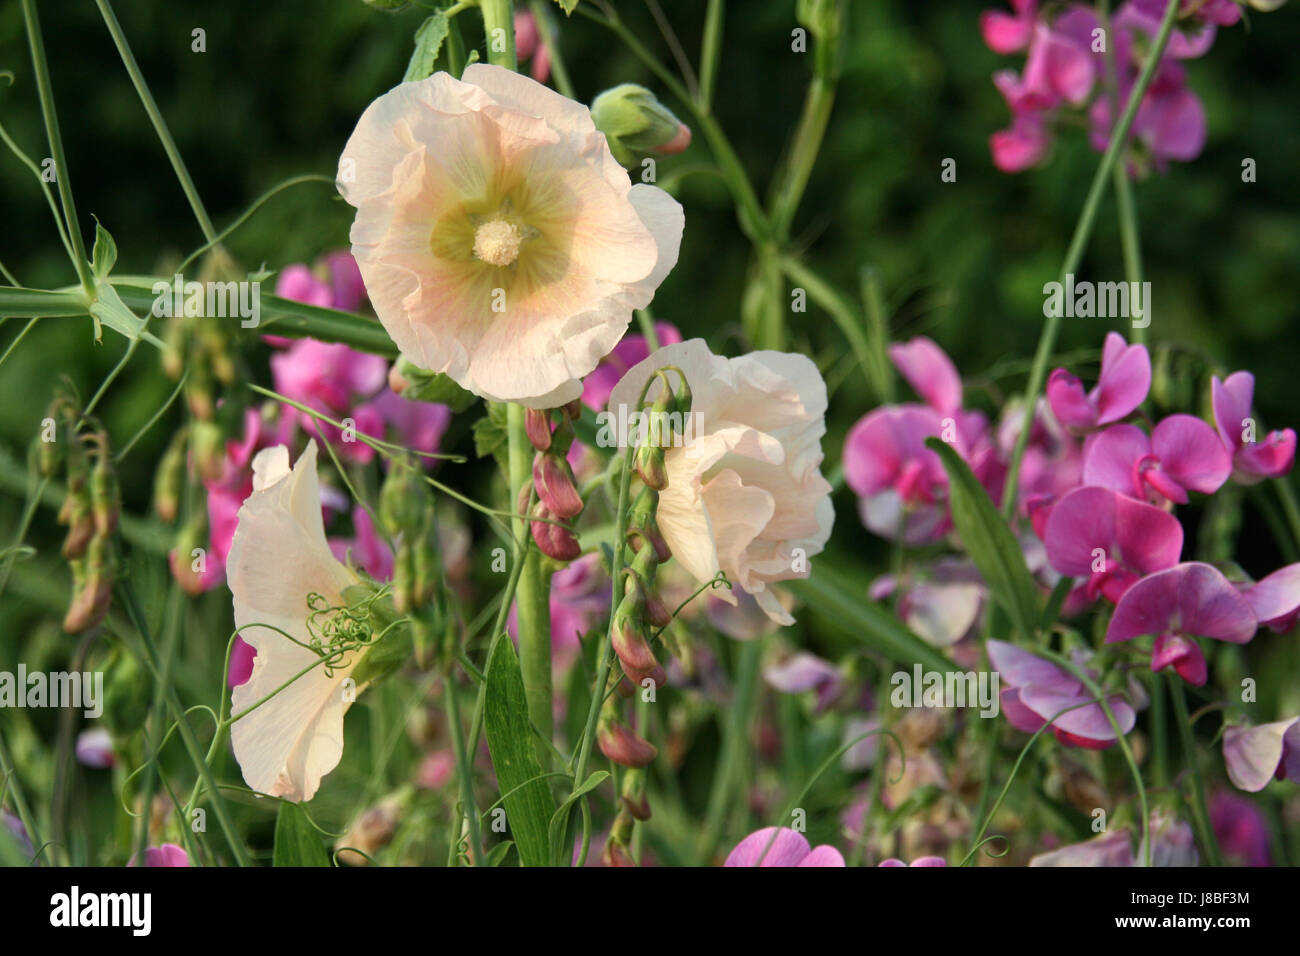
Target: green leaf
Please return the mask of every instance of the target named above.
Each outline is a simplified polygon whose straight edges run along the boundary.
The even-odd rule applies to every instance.
[[[488,668],[484,721],[490,753],[505,807],[507,823],[524,866],[545,866],[550,864],[548,823],[557,810],[546,779],[537,779],[543,772],[538,760],[528,713],[523,682],[513,642],[505,637],[497,641]]]
[[[281,801],[277,818],[274,837],[273,867],[330,867],[330,859],[325,849],[321,834],[310,822],[305,810],[299,804],[288,801]]]
[[[161,340],[145,329],[145,321],[137,317],[123,302],[116,289],[106,280],[100,280],[95,283],[96,299],[89,307],[89,312],[95,320],[95,335],[98,342],[101,337],[100,325],[106,326],[131,340],[142,338],[161,350],[164,346]]]
[[[548,838],[554,854],[553,865],[562,866],[567,862],[565,858],[570,849],[564,838],[569,814],[576,802],[611,776],[607,771],[596,771],[591,774],[560,806],[552,816],[548,828]]]
[[[510,849],[515,845],[513,841],[505,841],[492,847],[486,854],[484,858],[484,865],[488,867],[499,867],[504,861]]]
[[[949,479],[951,510],[955,527],[967,552],[988,585],[995,600],[1003,607],[1016,630],[1025,638],[1032,636],[1040,620],[1041,597],[1039,589],[1025,563],[1022,550],[1013,532],[968,466],[949,444],[936,437],[929,437],[925,444],[939,455]]]
[[[449,21],[445,11],[439,10],[425,20],[415,33],[414,39],[415,47],[403,78],[404,82],[423,80],[433,74],[436,61],[442,45],[449,32]]]
[[[104,279],[110,274],[117,260],[117,247],[113,238],[96,219],[96,232],[92,255],[92,271],[95,279]]]
[[[508,436],[506,405],[502,403],[490,402],[487,405],[487,415],[475,422],[472,429],[477,457],[495,456],[501,459],[505,454]]]
[[[570,16],[577,7],[580,0],[555,0],[558,6],[562,9],[566,16]]]
[[[398,361],[398,373],[409,383],[402,393],[402,397],[411,400],[445,404],[457,413],[465,410],[477,400],[477,396],[462,387],[444,373],[435,373],[422,369],[403,358]]]
[[[892,612],[866,596],[866,582],[856,581],[822,559],[809,578],[787,582],[787,586],[817,613],[821,613],[837,623],[855,639],[899,664],[920,664],[929,670],[946,671],[953,665],[946,657],[909,630]]]

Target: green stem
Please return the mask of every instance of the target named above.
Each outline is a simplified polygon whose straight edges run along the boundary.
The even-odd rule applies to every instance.
[[[237,866],[249,866],[247,854],[220,791],[189,724],[185,711],[173,687],[165,685],[165,699],[175,721],[183,744],[195,767],[211,799],[214,812],[230,847]],[[118,588],[126,610],[144,645],[147,661],[156,680],[162,680],[162,666],[159,655],[129,581],[121,581]]]
[[[29,806],[24,796],[17,774],[16,768],[10,755],[3,734],[0,734],[0,772],[4,785],[12,796],[15,809],[34,851],[43,845]]]
[[[483,20],[487,41],[488,61],[495,65],[504,67],[513,71],[518,69],[514,38],[513,17],[513,0],[479,0],[479,5]],[[504,36],[503,49],[496,49],[497,41]],[[496,30],[501,30],[500,38],[493,35]]]
[[[548,8],[551,4],[542,0],[531,0],[531,9],[542,45],[550,59],[551,71],[557,90],[564,96],[572,99],[576,98],[572,82],[559,49],[558,39],[555,35]]]
[[[455,676],[449,670],[444,679],[444,694],[450,732],[452,739],[463,812],[469,828],[470,855],[473,866],[482,866],[482,853],[478,814],[474,801],[472,773],[472,765],[467,754],[462,727]],[[457,831],[462,825],[458,821]]]
[[[538,550],[529,550],[524,556],[517,587],[517,628],[521,670],[530,719],[543,739],[548,742],[553,738],[553,698],[549,604],[550,572],[543,569],[542,556]],[[527,437],[525,422],[526,409],[514,403],[507,406],[509,485],[511,495],[520,495],[532,485],[532,467],[533,449]],[[513,533],[518,538],[529,534],[526,520],[513,519]],[[550,761],[547,750],[539,741],[538,754],[544,766]]]
[[[1205,788],[1181,679],[1172,673],[1169,677],[1170,695],[1173,701],[1175,718],[1178,725],[1185,761],[1192,780],[1193,800],[1193,813],[1197,827],[1201,835],[1201,841],[1211,866],[1223,867],[1223,860],[1210,822],[1205,793]]]
[[[720,838],[729,799],[741,783],[739,770],[742,757],[748,748],[748,729],[757,693],[758,675],[762,643],[760,637],[742,643],[733,690],[733,696],[723,733],[722,752],[714,774],[706,815],[703,835],[697,851],[696,865],[705,866],[712,858]]]
[[[772,200],[771,223],[774,234],[782,240],[788,238],[793,219],[809,179],[823,140],[835,99],[835,79],[816,75],[809,86],[784,175],[777,178]]]
[[[756,242],[770,236],[770,228],[757,196],[739,159],[720,126],[708,111],[703,109],[671,72],[667,70],[619,20],[596,13],[580,3],[577,12],[607,28],[617,36],[642,63],[646,65],[690,112],[705,136],[737,204],[740,224],[747,237]]]
[[[96,0],[97,5],[144,108],[160,140],[206,240],[210,243],[216,243],[216,232],[196,189],[192,179],[167,126],[142,74],[114,12],[107,0]]]
[[[702,40],[700,62],[700,81],[697,101],[700,109],[705,112],[711,112],[711,105],[716,83],[716,77],[720,56],[725,10],[725,0],[708,0],[708,4]]]
[[[1139,106],[1152,80],[1171,35],[1181,0],[1169,0],[1160,28],[1138,79],[1131,92],[1123,114],[1113,130],[1107,149],[1095,173],[1059,275],[1062,285],[1078,266],[1091,233],[1108,177],[1125,145]],[[1023,406],[1027,417],[1032,415],[1034,406],[1044,384],[1060,325],[1060,314],[1046,316],[1044,328],[1039,340],[1025,393]],[[1015,511],[1019,472],[1031,431],[1027,421],[1020,431],[1011,459],[1002,502],[1004,516],[1010,517]]]
[[[64,153],[35,0],[22,0],[22,5],[42,114],[53,161],[66,228],[74,256],[74,263],[81,286],[88,298],[93,298],[95,294],[94,280],[78,220],[70,183],[70,177]]]

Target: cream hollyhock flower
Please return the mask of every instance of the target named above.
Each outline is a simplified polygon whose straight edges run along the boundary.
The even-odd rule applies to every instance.
[[[622,337],[635,309],[645,307],[677,259],[684,219],[680,205],[658,187],[632,183],[593,124],[589,109],[530,79],[495,65],[473,64],[460,81],[441,71],[425,80],[401,84],[373,102],[363,114],[340,159],[337,188],[358,211],[351,231],[352,249],[376,313],[404,356],[424,369],[445,373],[465,388],[485,398],[541,408],[555,407],[580,396],[580,382]]]
[[[253,460],[253,492],[238,511],[238,523],[228,559],[227,576],[234,599],[234,619],[243,639],[257,651],[250,679],[232,690],[232,713],[237,714],[271,694],[275,696],[232,725],[232,743],[245,780],[253,790],[294,801],[311,800],[322,778],[338,764],[343,750],[343,718],[354,694],[345,692],[344,683],[360,655],[353,653],[333,667],[319,665],[293,679],[321,657],[271,628],[278,628],[304,644],[310,643],[308,595],[319,595],[332,607],[344,606],[343,590],[360,579],[332,555],[324,533],[318,480],[316,446],[312,441],[290,471],[287,447],[278,446],[262,450]]]
[[[723,570],[732,584],[750,593],[770,619],[784,625],[794,622],[770,583],[808,576],[807,558],[821,551],[830,534],[834,516],[829,485],[820,472],[827,400],[825,385],[814,364],[804,355],[760,350],[732,360],[712,354],[701,338],[664,347],[630,370],[610,395],[610,422],[626,421],[652,372],[670,365],[682,370],[692,391],[692,418],[681,446],[666,448],[664,458],[669,485],[660,493],[657,519],[660,530],[675,558],[702,584]],[[735,604],[735,596],[721,588],[712,593]],[[664,386],[653,384],[647,398],[654,399]],[[676,373],[668,372],[669,379],[676,385]]]

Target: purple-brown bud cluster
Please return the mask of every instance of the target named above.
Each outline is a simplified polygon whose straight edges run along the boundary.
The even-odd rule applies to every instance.
[[[526,433],[536,452],[533,464],[533,484],[537,499],[530,512],[531,517],[541,519],[530,522],[532,536],[539,549],[553,559],[565,562],[574,560],[581,555],[581,547],[572,529],[572,521],[580,515],[584,506],[572,468],[566,457],[574,440],[573,420],[580,414],[580,403],[574,402],[559,410],[527,409],[525,421]],[[527,507],[528,494],[526,488],[521,495],[521,510]]]

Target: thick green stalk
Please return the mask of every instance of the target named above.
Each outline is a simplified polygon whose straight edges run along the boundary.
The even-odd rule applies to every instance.
[[[1109,144],[1094,176],[1059,275],[1059,281],[1064,285],[1067,275],[1073,273],[1078,266],[1091,233],[1108,177],[1125,145],[1139,106],[1152,80],[1171,35],[1180,0],[1169,0],[1159,31],[1138,79],[1132,90],[1124,112],[1112,133]],[[1060,318],[1058,314],[1046,316],[1044,328],[1039,340],[1024,397],[1025,415],[1030,416],[1043,387],[1059,330]],[[1010,464],[1002,502],[1004,515],[1010,517],[1015,511],[1019,471],[1032,429],[1027,424],[1020,431]]]
[[[479,5],[483,19],[487,43],[488,61],[493,64],[517,71],[517,61],[514,37],[512,0],[479,0]]]
[[[79,281],[87,297],[94,297],[94,280],[77,216],[57,116],[35,0],[21,0],[42,113],[55,170],[66,229],[72,248]]]
[[[210,243],[216,242],[216,232],[203,204],[175,142],[141,72],[115,14],[107,0],[95,0],[145,110],[160,140],[206,240]]]
[[[1193,814],[1197,828],[1200,832],[1201,842],[1211,866],[1220,867],[1224,865],[1211,823],[1206,800],[1204,783],[1181,679],[1172,673],[1169,678],[1170,695],[1173,701],[1175,719],[1178,726],[1186,765],[1191,777],[1193,794]]]
[[[531,722],[548,743],[553,735],[552,673],[549,604],[550,573],[542,568],[542,555],[536,550],[529,550],[524,557],[516,592],[517,624],[520,665]],[[508,456],[510,493],[521,497],[531,485],[533,449],[526,433],[524,407],[512,403],[508,407]],[[513,533],[517,538],[529,534],[527,523],[520,519],[513,519]],[[543,765],[549,765],[549,749],[539,742],[538,753]]]

